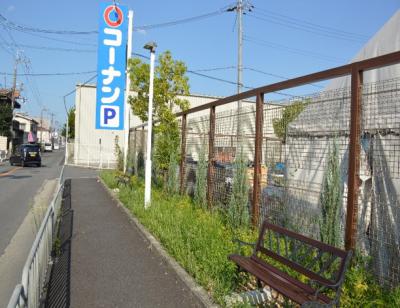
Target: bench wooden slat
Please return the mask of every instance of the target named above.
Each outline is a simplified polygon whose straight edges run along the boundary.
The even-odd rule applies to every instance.
[[[341,258],[345,258],[347,254],[346,251],[344,251],[335,247],[325,244],[316,240],[309,238],[297,233],[279,226],[275,225],[272,224],[267,221],[264,221],[262,228],[261,233],[265,233],[265,229],[269,229],[282,234],[285,234],[302,242],[306,243],[319,249],[330,253],[336,255]]]
[[[283,264],[304,275],[309,278],[320,282],[324,284],[328,284],[330,285],[336,283],[333,281],[331,281],[307,269],[298,264],[287,259],[273,252],[262,247],[261,248],[260,246],[259,251],[268,256]]]
[[[268,264],[262,263],[262,260],[253,258],[245,257],[238,255],[231,255],[229,258],[237,264],[243,269],[254,275],[268,285],[283,295],[290,298],[297,303],[300,304],[314,300],[318,301],[325,304],[329,303],[332,299],[321,293],[316,300],[313,295],[315,291],[309,286],[295,279],[276,268]]]

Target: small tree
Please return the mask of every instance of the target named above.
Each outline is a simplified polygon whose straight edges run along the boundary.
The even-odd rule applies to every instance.
[[[300,101],[292,103],[292,104],[286,107],[285,107],[282,113],[282,117],[280,118],[273,119],[273,126],[274,132],[277,137],[281,139],[282,139],[284,143],[286,140],[287,127],[290,122],[294,121],[297,117],[304,109],[307,104],[307,102]]]
[[[7,104],[0,104],[0,136],[10,137],[11,135],[11,130],[10,132],[12,122],[12,118],[13,118],[11,106]]]
[[[329,150],[328,161],[320,197],[321,211],[321,218],[319,222],[320,234],[321,241],[328,244],[336,247],[340,245],[341,205],[342,207],[342,188],[339,158],[339,148],[336,140],[334,140],[333,145]]]
[[[234,175],[232,188],[232,192],[230,201],[228,205],[228,213],[227,211],[228,220],[232,228],[236,228],[238,227],[247,225],[249,222],[248,197],[249,186],[248,181],[247,170],[247,166],[242,147],[235,159],[234,166]]]
[[[187,70],[186,65],[181,61],[173,60],[171,53],[167,51],[159,56],[154,78],[153,117],[158,121],[158,125],[154,128],[154,132],[157,136],[155,144],[154,159],[156,167],[165,175],[167,174],[171,155],[179,158],[178,150],[180,141],[179,126],[174,114],[178,110],[187,110],[189,106],[189,102],[185,99],[179,98],[179,95],[189,95],[189,89],[188,79],[185,75]],[[134,114],[138,116],[144,122],[148,120],[148,100],[149,78],[149,65],[143,62],[139,59],[131,59],[129,62],[130,77],[132,86],[131,90],[137,92],[137,96],[133,97],[129,97],[129,102],[132,108]]]
[[[119,171],[123,171],[124,163],[123,158],[123,154],[121,149],[119,145],[119,140],[118,136],[115,136],[114,152],[117,159],[117,170]]]
[[[194,201],[199,205],[204,208],[208,207],[207,206],[207,169],[206,150],[205,152],[206,146],[204,141],[203,141],[199,154],[199,158],[196,173],[196,178],[194,194]]]
[[[168,169],[167,192],[171,194],[176,194],[178,190],[178,178],[177,176],[178,164],[176,155],[173,153],[170,154],[170,159]]]
[[[68,138],[73,139],[74,139],[75,135],[75,107],[71,107],[68,112],[67,118],[68,124]],[[64,124],[62,131],[62,136],[66,137],[66,124]]]

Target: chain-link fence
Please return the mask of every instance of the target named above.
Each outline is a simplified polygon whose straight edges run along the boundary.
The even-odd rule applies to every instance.
[[[371,268],[382,285],[397,286],[400,280],[400,79],[383,80],[376,83],[362,84],[358,77],[364,69],[370,69],[400,61],[400,53],[397,58],[365,60],[359,63],[253,90],[240,95],[227,98],[178,114],[181,143],[178,176],[181,192],[189,195],[207,207],[228,212],[239,203],[254,224],[258,224],[264,219],[268,219],[273,223],[340,248],[355,249],[372,258]],[[346,88],[324,91],[308,96],[300,96],[277,102],[264,102],[263,94],[290,88],[325,79],[338,77],[347,74],[352,76],[352,83]],[[146,152],[147,131],[145,124],[132,130],[130,144],[135,173],[143,175]],[[248,99],[238,108],[237,99]]]

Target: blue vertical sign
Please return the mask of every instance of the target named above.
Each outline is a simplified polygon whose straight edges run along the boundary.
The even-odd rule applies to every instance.
[[[96,105],[96,129],[101,129],[124,130],[124,94],[126,78],[126,52],[128,20],[127,19],[127,7],[106,3],[101,3],[98,43],[98,53]]]

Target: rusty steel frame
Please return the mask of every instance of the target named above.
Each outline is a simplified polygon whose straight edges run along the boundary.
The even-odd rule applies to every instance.
[[[186,128],[187,120],[187,116],[186,114],[182,116],[181,136],[181,151],[180,168],[179,173],[180,171],[180,193],[183,194],[184,192],[184,184],[185,172],[186,152],[186,140],[187,135]]]
[[[361,108],[363,75],[363,71],[358,68],[355,64],[352,69],[351,80],[351,115],[350,130],[349,153],[348,186],[347,209],[346,223],[345,240],[345,246],[346,250],[355,248],[356,244],[358,213],[358,203],[359,187],[360,183],[359,179],[360,165],[360,147],[361,125]]]
[[[260,184],[261,176],[261,169],[262,151],[263,129],[263,116],[264,94],[259,92],[256,99],[256,124],[255,131],[256,135],[255,140],[255,145],[254,168],[253,187],[252,214],[252,222],[253,226],[258,226],[259,222],[259,218],[260,192],[261,188]]]
[[[216,108],[215,106],[211,106],[210,110],[209,129],[209,145],[208,162],[207,183],[207,197],[208,207],[211,208],[212,204],[212,196],[213,192],[212,181],[213,170],[214,156],[214,150],[215,130]]]
[[[212,199],[212,187],[210,179],[212,172],[213,151],[214,149],[213,144],[215,136],[215,107],[241,100],[247,99],[254,96],[258,97],[262,94],[266,94],[287,89],[348,75],[352,76],[350,144],[349,171],[348,177],[349,189],[349,194],[347,202],[347,209],[345,243],[346,249],[355,249],[355,243],[357,220],[358,186],[359,161],[360,149],[359,143],[360,139],[361,103],[361,92],[360,88],[362,81],[361,72],[400,63],[400,51],[391,53],[322,71],[268,85],[257,88],[224,98],[177,113],[174,116],[179,117],[208,109],[210,109],[209,155],[207,189],[207,195],[209,206]],[[255,173],[255,182],[259,181],[259,174]],[[148,123],[144,123],[134,128],[144,127]],[[261,124],[256,122],[256,126]],[[253,219],[253,223],[258,220]]]

